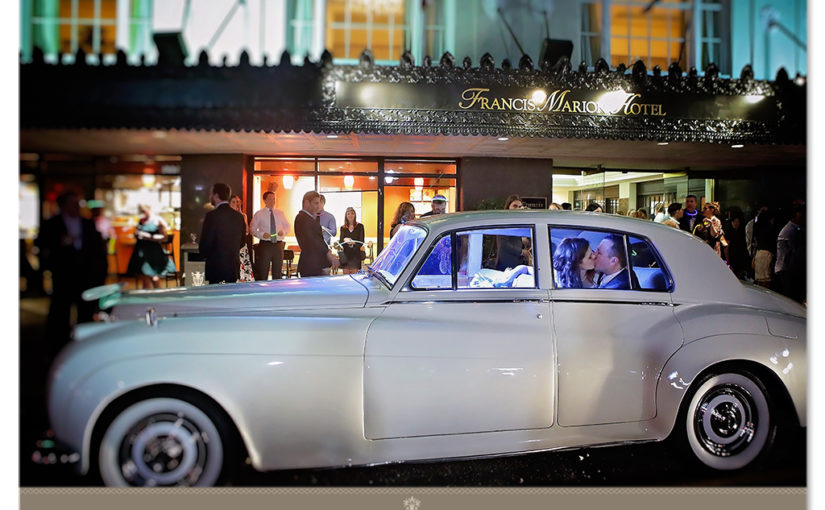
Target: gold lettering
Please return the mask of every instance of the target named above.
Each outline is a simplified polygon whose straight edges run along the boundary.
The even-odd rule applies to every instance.
[[[630,111],[632,115],[639,115],[641,112],[641,106],[638,104],[634,104],[630,105]]]
[[[462,102],[459,102],[459,107],[463,109],[468,109],[475,105],[475,103],[479,101],[484,93],[490,90],[487,88],[471,88],[465,90],[462,94],[462,99],[470,102],[466,104]]]
[[[594,114],[598,112],[599,108],[598,104],[597,103],[592,101],[587,101],[589,102],[585,102],[585,109],[587,113]]]
[[[512,98],[501,98],[501,104],[503,109],[505,109],[509,110],[513,109],[512,104]]]
[[[633,94],[628,97],[625,101],[624,106],[624,114],[627,115],[629,114],[629,110],[634,101],[637,97],[640,97],[640,94]]]
[[[490,109],[488,105],[488,98],[484,97],[483,96],[480,100],[480,107],[483,109]]]
[[[491,109],[498,109],[500,110],[501,108],[498,101],[498,98],[494,98],[491,104]]]
[[[513,106],[513,109],[520,111],[524,111],[524,105],[523,107],[525,100],[522,98],[513,98],[512,102]],[[516,103],[519,102],[523,105],[521,106],[517,106]]]
[[[562,112],[571,112],[571,106],[569,101],[565,101],[564,105],[562,109]]]
[[[584,113],[584,112],[581,108],[581,101],[572,101],[573,107],[573,111],[577,113]]]
[[[560,90],[556,89],[548,98],[548,111],[559,111],[562,107],[566,96],[570,91],[569,89],[564,91],[559,95]]]

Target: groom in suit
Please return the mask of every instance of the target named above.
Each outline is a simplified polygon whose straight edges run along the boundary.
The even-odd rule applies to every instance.
[[[595,253],[596,257],[594,262],[596,271],[601,273],[597,280],[598,288],[603,288],[623,290],[628,290],[631,288],[628,273],[624,240],[622,236],[618,235],[607,235],[600,243]],[[633,288],[638,289],[639,285],[634,273],[632,277],[633,281]]]
[[[298,271],[301,277],[319,276],[330,273],[323,268],[330,267],[336,268],[340,265],[338,259],[331,252],[323,236],[320,221],[316,215],[322,210],[320,195],[314,191],[309,191],[303,196],[302,205],[302,210],[298,212],[294,221],[294,232],[301,250],[298,266]]]
[[[228,202],[231,192],[230,187],[223,183],[217,183],[212,186],[211,202],[215,205],[215,209],[207,213],[204,219],[199,247],[199,251],[205,258],[205,278],[210,284],[221,283],[235,283],[240,277],[240,256],[239,252],[245,241],[246,227],[243,215],[233,209]]]

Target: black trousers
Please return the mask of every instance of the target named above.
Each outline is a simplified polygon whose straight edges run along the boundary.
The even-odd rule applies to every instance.
[[[280,241],[274,243],[262,240],[255,248],[255,260],[253,264],[253,272],[256,281],[267,280],[270,270],[272,266],[272,279],[282,279],[282,271],[284,242]]]

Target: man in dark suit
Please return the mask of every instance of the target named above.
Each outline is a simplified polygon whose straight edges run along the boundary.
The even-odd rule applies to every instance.
[[[594,265],[597,272],[601,273],[598,277],[597,282],[598,288],[603,288],[625,290],[630,290],[630,277],[632,279],[634,289],[639,289],[639,284],[634,273],[630,276],[627,265],[624,241],[623,237],[618,235],[607,235],[600,243],[595,253]]]
[[[37,241],[40,252],[41,268],[50,270],[52,278],[52,293],[46,326],[47,338],[54,339],[55,343],[52,347],[56,350],[69,340],[71,327],[70,312],[72,305],[77,306],[77,323],[91,321],[98,303],[82,301],[81,295],[83,291],[95,285],[107,271],[106,249],[102,239],[93,222],[80,216],[79,194],[72,192],[67,192],[58,197],[57,202],[61,213],[43,222]]]
[[[320,224],[316,216],[321,209],[320,195],[314,191],[309,191],[304,195],[302,203],[302,210],[298,212],[294,221],[294,231],[301,250],[298,266],[298,271],[301,277],[320,276],[324,274],[322,269],[331,266],[336,269],[339,264],[338,259],[330,251],[328,246],[324,240]]]
[[[215,205],[215,209],[207,213],[204,219],[200,240],[199,251],[205,258],[205,279],[211,283],[235,283],[240,277],[240,258],[239,251],[245,240],[246,227],[243,215],[233,209],[228,202],[231,192],[230,187],[223,183],[217,183],[213,185],[210,200]]]

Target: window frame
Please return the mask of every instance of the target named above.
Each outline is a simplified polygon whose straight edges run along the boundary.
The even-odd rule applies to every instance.
[[[402,291],[420,292],[457,291],[502,291],[513,290],[534,291],[541,290],[539,275],[538,258],[536,254],[536,223],[516,224],[473,226],[454,229],[438,235],[431,244],[425,256],[420,259],[408,280]],[[534,287],[472,288],[458,287],[457,244],[458,233],[470,232],[479,230],[502,229],[507,229],[529,228],[531,232],[531,240],[533,253]],[[413,281],[441,239],[449,235],[450,237],[451,249],[450,253],[451,259],[451,288],[416,288],[412,286]]]
[[[703,60],[713,61],[720,69],[720,77],[730,77],[732,72],[731,65],[732,41],[730,31],[724,28],[731,15],[731,6],[729,2],[708,3],[685,0],[677,2],[656,4],[655,9],[666,9],[670,12],[677,11],[684,11],[688,17],[689,29],[683,38],[669,33],[665,38],[652,38],[648,35],[634,37],[632,34],[614,36],[612,20],[610,13],[611,7],[616,6],[641,9],[649,5],[649,0],[579,0],[578,42],[583,46],[580,51],[580,60],[585,60],[583,45],[586,38],[600,37],[601,56],[611,65],[611,44],[614,37],[618,37],[629,45],[631,39],[648,41],[648,54],[643,57],[648,73],[652,72],[650,49],[652,40],[667,41],[669,53],[671,43],[680,43],[685,45],[686,52],[685,59],[687,68],[695,65],[700,75],[704,74]],[[600,31],[584,30],[583,12],[581,6],[599,4],[602,10]],[[707,15],[717,16],[722,27],[719,34],[708,35],[703,28]],[[711,60],[707,49],[714,46],[713,51],[718,53],[718,58]],[[625,62],[628,74],[634,62]],[[588,69],[593,70],[595,62],[588,62]],[[651,20],[649,11],[646,15],[648,26]],[[672,63],[679,55],[671,55],[670,60]],[[600,56],[593,56],[594,60]]]
[[[548,224],[548,249],[552,251],[552,229],[565,230],[592,231],[608,234],[622,235],[624,239],[624,247],[628,270],[633,270],[633,265],[630,256],[630,236],[646,243],[659,264],[668,286],[665,290],[633,288],[632,278],[630,278],[630,289],[614,289],[584,288],[580,289],[574,288],[564,288],[556,287],[555,270],[553,263],[553,253],[549,252],[552,291],[584,291],[597,290],[668,293],[672,294],[675,290],[675,282],[670,269],[660,251],[648,236],[610,228],[596,228],[578,225]]]

